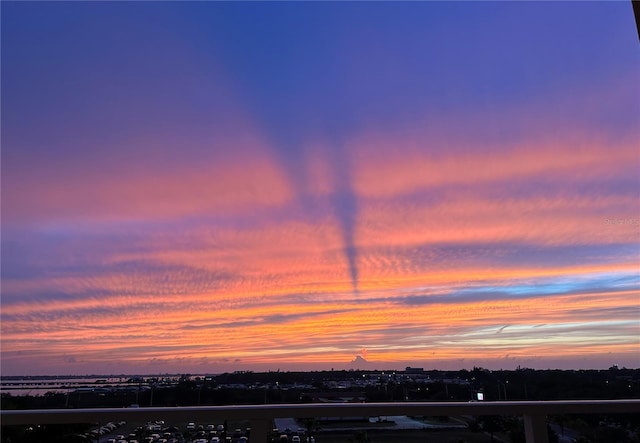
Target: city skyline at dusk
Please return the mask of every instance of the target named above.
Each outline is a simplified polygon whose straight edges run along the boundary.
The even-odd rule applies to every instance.
[[[414,366],[438,369],[487,368],[573,368],[640,367],[640,53],[631,2],[2,2],[2,105],[1,374],[212,373],[239,370],[387,369]]]

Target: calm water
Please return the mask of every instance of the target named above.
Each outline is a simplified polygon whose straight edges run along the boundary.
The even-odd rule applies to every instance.
[[[159,383],[165,385],[172,385],[177,383],[181,377],[177,375],[173,375],[134,377],[132,376],[122,375],[120,376],[76,377],[2,377],[0,380],[0,394],[9,394],[13,396],[20,396],[31,395],[35,396],[47,394],[47,392],[60,393],[66,393],[84,389],[89,390],[108,387],[119,388],[142,385],[148,388],[150,384],[154,384]]]

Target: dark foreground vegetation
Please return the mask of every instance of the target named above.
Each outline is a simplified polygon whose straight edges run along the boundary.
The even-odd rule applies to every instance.
[[[94,386],[60,392],[45,392],[40,395],[14,396],[3,393],[0,406],[3,410],[18,409],[113,407],[117,408],[138,405],[142,407],[282,403],[303,403],[329,401],[381,402],[414,401],[475,401],[482,397],[484,401],[510,400],[611,399],[640,398],[640,370],[614,367],[607,370],[580,370],[576,371],[520,369],[512,371],[491,371],[480,368],[456,371],[425,371],[418,368],[408,368],[404,371],[359,371],[275,372],[260,373],[248,372],[227,373],[213,376],[192,376],[187,374],[170,380],[162,377],[136,377],[121,385],[98,383]],[[449,433],[429,431],[393,431],[355,422],[341,424],[350,429],[334,430],[329,422],[299,420],[300,424],[316,435],[318,443],[358,441],[383,443],[391,441],[468,442],[484,441],[525,442],[522,421],[519,417],[488,416],[456,418],[466,427]],[[557,415],[550,417],[550,441],[575,441],[581,443],[640,443],[640,418],[630,414]],[[87,436],[87,430],[96,426],[79,424],[23,427],[2,427],[1,443],[97,441]],[[174,438],[176,442],[195,441],[196,437],[177,426]],[[448,417],[419,417],[416,419],[446,422]],[[140,442],[147,440],[149,436],[140,434]],[[139,433],[145,426],[136,426]],[[303,442],[311,435],[302,435]],[[272,437],[279,442],[279,434]]]

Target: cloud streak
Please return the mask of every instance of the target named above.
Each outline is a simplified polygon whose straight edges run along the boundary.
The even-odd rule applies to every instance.
[[[46,366],[56,373],[173,371],[351,367],[355,354],[372,367],[536,366],[609,367],[614,356],[619,364],[637,367],[640,222],[638,127],[637,81],[637,34],[626,30],[627,12],[619,4],[572,4],[473,5],[461,12],[449,4],[213,4],[185,5],[67,4],[57,6],[26,3],[3,6],[3,38],[2,227],[2,365],[7,374],[29,373]],[[451,30],[461,24],[476,32],[477,40]],[[575,14],[583,15],[586,28],[576,26]],[[145,19],[143,28],[123,26]]]

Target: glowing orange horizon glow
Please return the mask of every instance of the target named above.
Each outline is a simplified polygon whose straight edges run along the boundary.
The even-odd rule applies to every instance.
[[[542,5],[469,5],[469,18],[445,4],[316,5],[266,4],[260,17],[246,4],[143,5],[139,9],[108,3],[59,5],[49,14],[33,14],[44,5],[3,5],[2,274],[2,366],[13,375],[49,368],[53,373],[214,372],[242,369],[301,369],[442,365],[608,367],[615,356],[619,364],[640,365],[638,326],[640,219],[640,134],[636,120],[638,87],[637,34],[625,30],[620,5],[547,4],[559,18],[585,14],[585,21],[565,20],[557,28]],[[479,37],[472,42],[453,30],[462,22]],[[118,18],[144,17],[142,28],[121,26]],[[610,32],[588,27],[601,20]],[[595,35],[607,37],[591,46],[586,40]],[[502,28],[501,16],[520,26]],[[96,16],[101,33],[89,32]],[[537,31],[542,24],[550,30],[541,39]],[[78,41],[101,49],[89,52]]]

